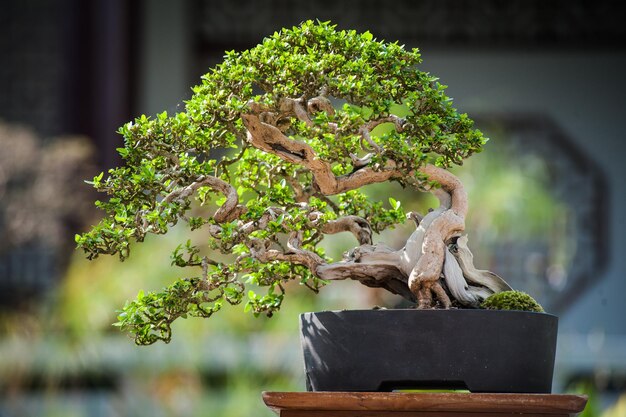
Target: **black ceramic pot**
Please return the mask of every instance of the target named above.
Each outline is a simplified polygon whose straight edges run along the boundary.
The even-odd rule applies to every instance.
[[[554,366],[558,319],[551,314],[515,311],[468,310],[365,310],[307,313],[300,315],[301,334],[308,391],[391,391],[399,389],[466,389],[472,392],[550,393]]]

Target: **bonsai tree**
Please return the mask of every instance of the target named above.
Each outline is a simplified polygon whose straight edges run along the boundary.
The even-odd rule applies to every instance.
[[[117,325],[133,334],[137,343],[145,344],[171,339],[171,323],[179,317],[212,315],[225,303],[238,304],[247,296],[247,308],[258,314],[270,315],[280,308],[286,282],[296,280],[315,291],[327,281],[354,279],[367,286],[384,288],[411,301],[419,308],[477,307],[491,294],[511,289],[498,275],[475,268],[463,228],[468,204],[463,184],[446,169],[481,150],[486,140],[467,115],[457,112],[436,78],[418,69],[421,60],[418,50],[375,40],[370,32],[338,31],[329,23],[307,21],[298,27],[277,32],[249,51],[226,53],[224,62],[205,75],[181,113],[139,117],[119,129],[125,146],[117,149],[127,164],[93,178],[94,188],[109,195],[108,200],[96,203],[107,215],[89,232],[75,238],[90,260],[101,254],[118,254],[123,261],[129,254],[132,241],[141,242],[149,234],[163,234],[182,220],[192,230],[203,228],[208,233],[205,247],[183,242],[172,254],[172,263],[191,271],[160,292],[142,293],[122,309]],[[416,213],[405,214],[399,202],[390,197],[389,204],[371,200],[360,190],[364,185],[393,181],[416,191],[433,193],[439,200],[439,206],[423,216]],[[340,260],[333,263],[318,245],[327,235],[352,232],[358,245]],[[414,221],[416,227],[402,248],[394,249],[372,240],[374,235],[407,219]],[[264,295],[245,290],[247,284],[268,288]]]

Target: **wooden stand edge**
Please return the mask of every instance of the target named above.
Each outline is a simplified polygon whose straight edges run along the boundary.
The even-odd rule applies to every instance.
[[[583,410],[587,402],[587,396],[552,394],[484,394],[462,393],[400,393],[378,392],[263,392],[263,402],[280,417],[476,417],[483,415],[494,417],[522,416],[529,417],[574,417]]]

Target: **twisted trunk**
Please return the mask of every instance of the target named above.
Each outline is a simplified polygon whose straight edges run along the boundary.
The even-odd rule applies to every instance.
[[[252,255],[263,261],[282,260],[306,265],[320,278],[326,280],[355,279],[368,286],[384,288],[417,303],[418,308],[451,307],[453,298],[465,306],[476,306],[489,294],[510,288],[500,277],[488,271],[477,270],[463,234],[468,203],[465,190],[459,179],[447,170],[431,165],[417,167],[418,172],[427,177],[429,182],[438,185],[427,190],[439,198],[440,206],[423,217],[412,213],[417,226],[402,249],[395,250],[381,244],[371,245],[371,231],[364,220],[352,215],[328,224],[321,228],[322,233],[330,234],[348,230],[357,237],[360,246],[349,252],[342,261],[328,264],[316,254],[300,248],[301,238],[297,233],[291,235],[288,251],[269,250],[260,245],[253,246]],[[366,185],[404,177],[405,173],[398,171],[392,161],[382,169],[375,170],[368,165],[369,158],[354,158],[356,170],[347,175],[335,176],[329,163],[319,158],[309,144],[286,137],[279,128],[263,121],[272,119],[264,116],[263,109],[252,106],[253,112],[242,115],[247,132],[247,140],[254,147],[276,155],[288,162],[301,165],[312,173],[313,186],[324,195],[334,195]],[[311,123],[307,108],[301,100],[284,100],[282,110],[307,123]],[[379,151],[369,136],[369,130],[378,123],[370,121],[359,130],[370,151]],[[402,120],[393,116],[379,122],[393,122],[397,130],[402,130]],[[326,104],[324,100],[316,100],[315,105]]]

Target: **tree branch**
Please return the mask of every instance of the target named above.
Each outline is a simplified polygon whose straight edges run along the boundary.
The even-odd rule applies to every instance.
[[[238,204],[238,197],[236,189],[226,182],[217,177],[209,176],[202,176],[197,178],[194,182],[185,187],[170,192],[163,200],[164,205],[177,201],[182,201],[188,198],[200,188],[207,186],[223,194],[226,198],[225,202],[215,213],[213,217],[217,223],[221,223],[231,221],[239,216],[246,208]]]
[[[321,232],[325,234],[334,234],[346,231],[351,232],[356,238],[360,245],[372,244],[372,231],[368,222],[364,219],[358,216],[351,215],[327,223],[321,228]]]
[[[388,116],[384,117],[378,119],[372,120],[366,123],[359,128],[359,132],[362,138],[369,144],[370,148],[369,150],[373,150],[379,154],[382,150],[382,149],[379,145],[375,143],[371,137],[371,131],[379,125],[386,123],[394,123],[396,131],[401,132],[405,123],[404,119],[392,114]]]
[[[309,115],[305,106],[305,103],[303,99],[282,98],[279,103],[280,111],[283,113],[294,115],[297,119],[305,123],[308,127],[312,127],[314,124]]]
[[[268,240],[252,239],[249,243],[250,254],[261,262],[266,263],[273,261],[282,261],[304,265],[314,273],[320,265],[325,264],[325,261],[318,255],[311,251],[301,249],[300,246],[302,239],[302,231],[291,233],[288,239],[288,253],[273,249],[269,249],[270,242]]]
[[[306,143],[286,137],[277,127],[263,122],[255,114],[243,114],[242,118],[248,131],[248,142],[253,146],[266,152],[274,154],[288,162],[301,165],[308,169],[312,173],[314,183],[321,192],[326,195],[333,195],[374,183],[383,182],[401,174],[394,169],[393,164],[385,170],[375,171],[371,168],[365,167],[349,174],[337,177],[333,173],[329,163],[320,159],[312,148]]]

